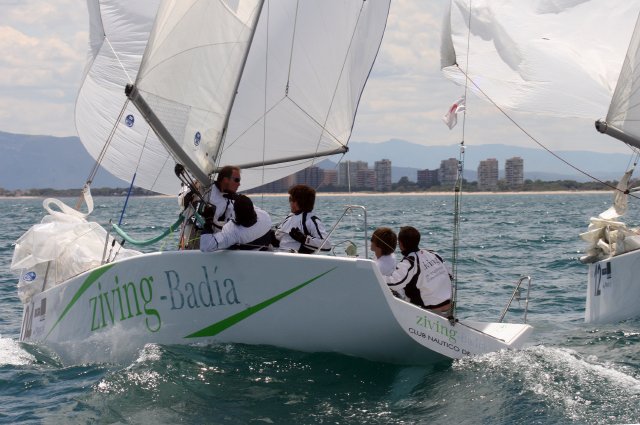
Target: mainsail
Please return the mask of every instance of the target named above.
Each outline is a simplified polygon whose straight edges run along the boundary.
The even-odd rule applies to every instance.
[[[242,189],[246,190],[288,175],[307,167],[319,156],[346,151],[358,104],[381,41],[389,8],[389,0],[373,1],[350,1],[326,0],[315,2],[290,0],[268,1],[248,0],[180,0],[161,3],[131,98],[159,126],[162,142],[175,158],[202,182],[221,165],[234,164],[243,168]]]
[[[638,3],[621,0],[603,1],[593,0],[525,1],[481,1],[453,0],[445,30],[442,48],[443,70],[446,76],[460,84],[465,84],[464,72],[500,107],[513,110],[562,117],[580,117],[592,119],[604,116],[618,78],[624,57],[640,7]],[[471,83],[469,88],[478,91]]]

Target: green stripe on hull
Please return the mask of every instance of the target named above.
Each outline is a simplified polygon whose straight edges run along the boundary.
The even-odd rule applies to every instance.
[[[106,272],[114,265],[112,264],[100,268],[91,272],[87,278],[75,294],[72,299],[69,303],[65,308],[60,316],[54,324],[47,334],[44,339],[46,340],[50,334],[52,332],[73,306],[80,298],[93,284],[96,281]]]
[[[321,274],[306,281],[299,285],[260,303],[254,306],[248,308],[227,318],[186,336],[184,338],[192,338],[209,337],[214,336],[243,320],[264,309],[284,298],[301,289],[316,280],[335,270],[335,267]]]

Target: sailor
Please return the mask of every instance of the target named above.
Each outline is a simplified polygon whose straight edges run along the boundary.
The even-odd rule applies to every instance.
[[[315,253],[319,247],[321,251],[331,251],[331,243],[327,238],[327,233],[321,221],[313,212],[316,193],[314,189],[306,185],[295,185],[289,189],[289,200],[291,213],[275,228],[275,238],[271,243],[276,247],[301,253]]]
[[[233,204],[235,195],[240,185],[241,177],[239,168],[235,166],[225,166],[218,172],[216,180],[212,186],[208,201],[215,207],[215,214],[213,224],[213,233],[219,232],[226,223],[234,218],[234,211]]]
[[[214,221],[213,208],[207,204],[204,211],[205,223],[200,239],[200,250],[204,252],[230,248],[235,249],[260,249],[269,245],[272,235],[271,227],[272,223],[269,215],[263,210],[254,206],[250,198],[239,194],[235,199],[233,206],[235,218],[227,222],[219,232],[213,233]]]
[[[379,227],[372,234],[370,247],[375,256],[374,260],[383,276],[389,276],[395,271],[396,265],[396,259],[394,254],[397,244],[397,237],[394,231],[387,227]]]
[[[385,280],[396,296],[424,308],[438,312],[446,312],[451,306],[452,277],[442,257],[435,252],[419,248],[420,234],[417,229],[408,226],[401,228],[398,237],[399,247],[404,257],[397,265],[395,270],[391,276],[387,276]]]

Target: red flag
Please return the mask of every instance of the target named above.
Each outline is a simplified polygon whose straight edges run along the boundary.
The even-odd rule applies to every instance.
[[[455,102],[450,108],[446,115],[443,118],[443,120],[447,126],[451,129],[457,124],[457,113],[465,111],[465,97],[463,96]]]

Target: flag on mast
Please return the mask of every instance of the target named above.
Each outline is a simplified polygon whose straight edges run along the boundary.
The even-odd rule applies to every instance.
[[[457,113],[465,111],[465,96],[462,96],[451,106],[446,114],[443,118],[443,120],[447,126],[451,129],[457,124]]]

